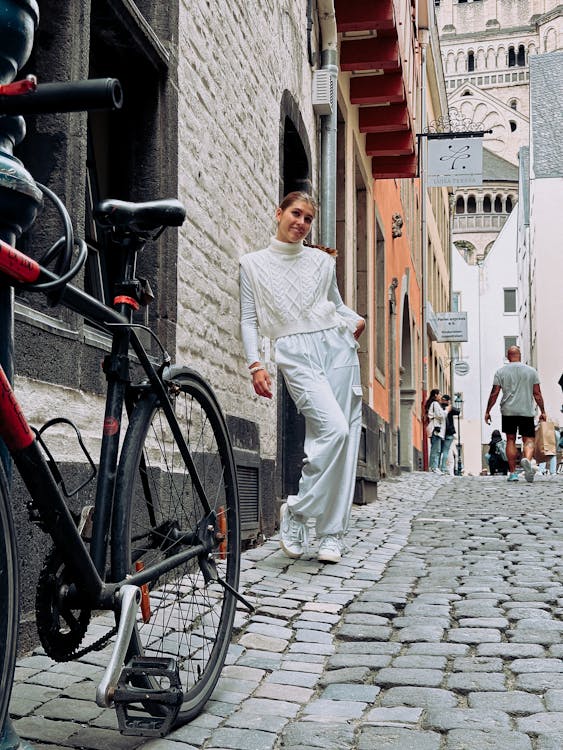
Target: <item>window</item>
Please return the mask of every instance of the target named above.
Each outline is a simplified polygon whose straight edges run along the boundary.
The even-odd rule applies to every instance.
[[[467,65],[467,70],[470,72],[475,70],[475,60],[473,51],[469,51],[471,52],[468,52]]]
[[[514,47],[510,46],[508,52],[508,67],[514,67],[516,64],[516,56],[515,52]]]
[[[471,213],[472,214],[476,213],[476,200],[474,195],[470,195],[468,196],[467,205],[467,213]]]
[[[517,65],[521,67],[526,65],[525,59],[526,58],[524,45],[519,45],[518,49],[517,60]]]
[[[518,100],[516,99],[512,99],[511,101],[510,99],[509,105],[513,110],[517,110],[518,102]]]
[[[511,132],[512,132],[516,131],[517,127],[517,123],[515,121],[511,120],[509,122]]]
[[[502,213],[503,209],[503,205],[502,198],[499,194],[495,198],[494,205],[494,209],[495,213]]]
[[[465,213],[465,205],[463,196],[459,196],[456,200],[456,214],[461,214]]]
[[[504,313],[506,314],[517,313],[516,298],[516,294],[517,290],[514,288],[504,288]]]
[[[376,243],[375,266],[374,270],[375,274],[375,294],[376,298],[375,313],[375,324],[376,340],[375,363],[377,368],[381,375],[385,375],[385,364],[386,360],[385,341],[386,324],[385,317],[386,304],[387,298],[385,284],[385,246],[383,233],[378,222],[376,220]]]
[[[506,204],[505,209],[507,214],[511,213],[513,208],[513,204],[512,199],[509,195],[506,200]]]
[[[483,212],[486,213],[491,213],[492,209],[491,197],[489,195],[485,195],[483,199]]]
[[[165,118],[172,101],[163,95],[163,83],[168,73],[165,46],[152,27],[147,25],[146,35],[140,35],[137,16],[133,11],[133,3],[127,12],[108,11],[102,3],[92,4],[90,48],[89,53],[89,78],[115,76],[120,80],[127,95],[127,105],[118,114],[94,111],[88,115],[86,207],[85,236],[90,249],[85,276],[85,290],[106,300],[112,291],[114,278],[119,274],[119,261],[115,254],[104,249],[105,238],[97,234],[92,212],[97,200],[109,196],[126,200],[148,200],[154,197],[154,184],[164,194],[176,190],[165,177],[164,156],[168,151],[161,146],[170,138],[174,139],[173,118]],[[157,261],[158,255],[146,253],[139,257],[139,272],[154,281],[158,289],[165,291],[165,275],[158,267],[166,267],[163,258]],[[144,306],[135,317],[144,324],[157,315],[157,310]],[[169,232],[162,246],[162,253],[174,253],[174,239]],[[176,263],[172,254],[168,262]]]
[[[510,347],[519,345],[518,344],[518,337],[516,336],[505,336],[504,339],[504,351],[505,355],[506,353]]]

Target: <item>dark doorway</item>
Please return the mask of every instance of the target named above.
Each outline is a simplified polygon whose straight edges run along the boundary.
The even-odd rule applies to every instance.
[[[295,102],[286,92],[282,103],[280,137],[280,201],[287,193],[297,190],[311,193],[310,162],[307,135]],[[297,411],[284,383],[280,378],[278,384],[278,423],[282,432],[278,439],[278,452],[279,488],[281,497],[297,493],[304,455],[304,444],[305,428],[304,419]]]

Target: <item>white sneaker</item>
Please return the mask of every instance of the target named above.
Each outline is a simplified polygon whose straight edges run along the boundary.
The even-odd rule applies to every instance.
[[[319,544],[318,559],[321,562],[339,563],[342,557],[343,544],[337,535],[326,535],[326,536],[321,537]]]
[[[300,558],[308,543],[308,532],[306,524],[297,520],[293,515],[285,502],[280,509],[280,547],[287,556],[293,559]]]
[[[535,459],[530,460],[526,458],[522,458],[520,462],[521,467],[524,471],[525,478],[527,482],[533,482],[535,474],[538,469]]]
[[[439,468],[434,468],[430,470],[432,471],[430,472],[440,475],[444,474],[443,473]]]

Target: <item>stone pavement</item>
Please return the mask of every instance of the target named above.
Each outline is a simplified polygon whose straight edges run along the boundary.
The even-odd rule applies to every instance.
[[[115,729],[114,711],[99,709],[92,700],[101,666],[91,654],[79,663],[55,664],[38,651],[18,662],[12,707],[16,730],[38,750],[57,748],[175,750],[313,750],[561,750],[563,746],[563,477],[538,477],[535,483],[507,484],[504,477],[445,478],[419,473],[380,482],[378,503],[353,509],[347,554],[339,565],[318,564],[314,551],[295,562],[283,557],[275,538],[243,555],[242,589],[257,605],[256,613],[238,612],[236,638],[215,694],[200,717],[161,740],[122,737]]]

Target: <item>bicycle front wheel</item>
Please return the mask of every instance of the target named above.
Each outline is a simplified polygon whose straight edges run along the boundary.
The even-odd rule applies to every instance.
[[[203,561],[195,558],[162,575],[150,585],[150,613],[139,616],[129,655],[172,657],[178,663],[184,696],[177,723],[188,721],[200,712],[213,691],[224,663],[231,638],[236,601],[229,588],[238,589],[240,562],[240,535],[238,498],[235,463],[226,424],[214,394],[202,378],[188,369],[176,369],[167,387],[168,395],[212,512],[217,518],[216,527],[224,537]],[[135,407],[124,442],[118,472],[116,505],[112,530],[112,568],[116,581],[142,567],[147,567],[179,552],[198,535],[198,526],[208,514],[180,451],[157,395],[149,391]]]
[[[17,642],[18,617],[19,611],[18,565],[15,535],[7,482],[0,462],[0,736],[2,732],[7,714],[12,685]]]

